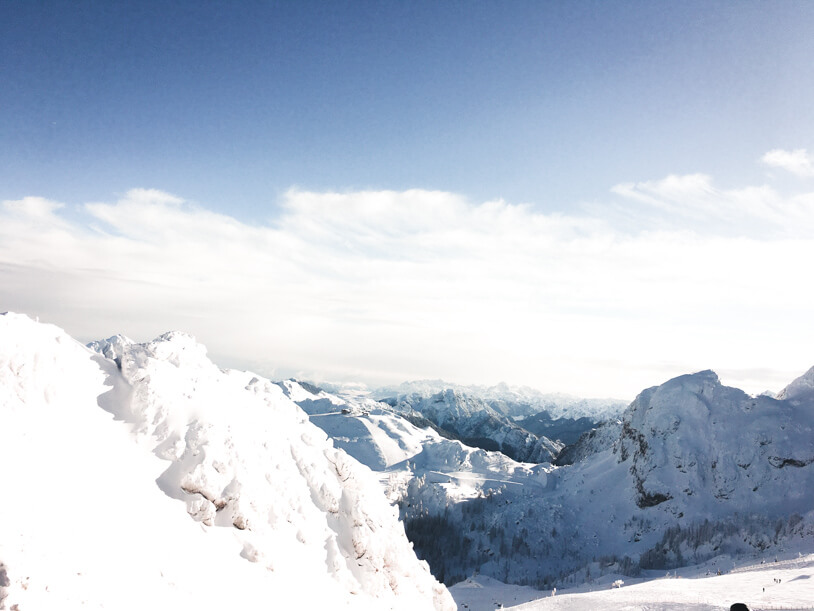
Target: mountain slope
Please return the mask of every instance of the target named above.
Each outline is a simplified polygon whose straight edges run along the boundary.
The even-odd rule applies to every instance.
[[[547,469],[545,465],[519,463],[502,453],[470,447],[459,441],[443,437],[431,427],[429,421],[414,418],[383,403],[361,398],[339,397],[303,382],[288,380],[278,383],[287,395],[310,414],[311,421],[325,431],[337,445],[361,462],[379,473],[386,495],[392,502],[401,502],[403,514],[413,513],[404,511],[412,491],[426,484],[437,486],[432,502],[434,509],[442,509],[449,505],[496,491],[507,485],[540,487]],[[426,497],[421,503],[430,502]]]
[[[780,400],[787,400],[797,405],[804,403],[814,403],[814,366],[805,373],[793,381],[779,393],[776,398]]]
[[[588,533],[596,533],[598,546],[606,553],[636,555],[647,565],[678,564],[714,553],[716,545],[731,545],[733,550],[768,546],[786,526],[775,528],[778,520],[787,525],[794,515],[805,516],[814,510],[814,466],[814,410],[763,396],[753,398],[740,390],[722,385],[713,371],[704,371],[676,378],[642,392],[621,417],[621,429],[613,446],[599,451],[562,470],[558,496],[569,503],[582,526],[576,544]],[[684,544],[684,551],[669,560],[665,548]],[[665,545],[664,536],[670,531],[675,542]],[[699,551],[702,541],[719,541]],[[662,555],[657,561],[650,549]]]
[[[576,442],[564,447],[553,463],[558,466],[567,466],[585,460],[589,457],[602,451],[613,447],[621,433],[622,420],[612,419],[601,423],[581,435]]]
[[[751,397],[738,389],[722,386],[714,372],[705,371],[695,374],[678,377],[656,388],[642,392],[623,416],[623,431],[617,445],[621,461],[629,465],[637,491],[637,501],[640,505],[675,499],[674,506],[678,511],[711,512],[722,506],[742,507],[772,515],[781,509],[785,512],[804,512],[812,509],[811,489],[814,484],[814,468],[805,468],[814,463],[814,412],[811,405],[803,406],[765,396]],[[783,502],[782,508],[776,503],[781,497]]]
[[[287,396],[309,414],[311,422],[323,430],[333,441],[336,446],[341,448],[357,460],[375,471],[383,471],[420,453],[424,443],[442,438],[430,428],[419,428],[382,403],[367,399],[348,399],[337,396],[304,382],[293,380],[286,380],[277,383]]]
[[[416,412],[439,427],[454,434],[466,444],[488,450],[500,451],[516,461],[540,463],[552,461],[564,445],[533,434],[513,422],[506,416],[498,412],[482,400],[454,389],[447,389],[430,396],[418,394],[404,395],[383,399],[401,413],[411,414]]]
[[[545,586],[590,580],[600,572],[635,573],[641,570],[680,566],[724,554],[749,554],[800,546],[809,553],[814,532],[814,402],[796,394],[796,399],[778,400],[763,396],[753,398],[739,390],[723,386],[714,373],[706,371],[679,377],[642,392],[618,421],[599,427],[593,437],[586,435],[575,463],[529,476],[524,486],[507,486],[479,499],[434,511],[441,487],[427,480],[410,488],[410,505],[431,514],[426,520],[419,511],[408,522],[408,533],[431,548],[441,534],[455,529],[460,542],[455,552],[432,558],[437,575],[465,576],[475,570],[507,582]]]
[[[521,419],[519,424],[526,430],[540,437],[546,437],[566,445],[574,444],[584,432],[588,432],[598,424],[597,419],[585,416],[577,418],[564,417],[555,419],[546,411],[542,411]]]
[[[455,608],[450,597],[415,557],[392,508],[388,505],[371,473],[333,445],[274,384],[248,373],[218,370],[205,356],[205,350],[189,336],[173,332],[145,345],[118,340],[95,345],[102,354],[93,354],[54,326],[38,324],[21,315],[0,316],[0,462],[4,469],[4,488],[21,492],[0,504],[0,560],[8,582],[0,597],[22,608],[237,608],[246,609],[291,606],[314,608]]]

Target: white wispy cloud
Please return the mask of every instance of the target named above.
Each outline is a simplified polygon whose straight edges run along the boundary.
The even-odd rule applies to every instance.
[[[814,159],[808,154],[805,148],[788,151],[781,149],[774,149],[766,153],[761,159],[762,162],[771,167],[780,168],[802,177],[809,177],[814,176]]]
[[[672,175],[660,180],[618,184],[611,189],[613,193],[650,208],[657,214],[650,214],[651,222],[664,224],[673,228],[681,227],[698,233],[735,236],[740,235],[754,238],[789,237],[808,237],[814,229],[814,193],[807,192],[788,197],[782,195],[768,185],[752,186],[736,189],[721,189],[714,186],[712,178],[702,174],[680,176]],[[630,214],[635,214],[635,208],[627,207],[625,211]]]
[[[623,204],[658,211],[648,224],[622,230],[613,216],[545,214],[531,206],[496,201],[474,204],[455,194],[434,191],[319,193],[293,189],[283,196],[278,215],[263,225],[250,225],[156,190],[132,190],[116,202],[85,204],[86,222],[69,221],[62,205],[35,197],[3,202],[0,211],[0,297],[4,309],[27,311],[89,340],[117,331],[145,340],[171,328],[192,332],[224,363],[272,374],[390,382],[422,377],[441,377],[464,382],[511,382],[588,394],[630,395],[673,374],[716,365],[731,372],[771,366],[791,372],[814,360],[804,349],[812,340],[807,322],[814,303],[814,289],[801,275],[801,267],[814,256],[814,242],[801,230],[813,221],[812,193],[784,199],[765,186],[731,191],[715,189],[709,176],[695,175],[614,187]]]

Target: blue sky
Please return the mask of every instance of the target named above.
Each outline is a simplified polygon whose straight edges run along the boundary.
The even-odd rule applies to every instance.
[[[2,60],[0,181],[8,198],[35,193],[77,203],[140,187],[159,188],[251,220],[271,215],[278,196],[294,184],[309,189],[439,189],[464,194],[477,202],[498,197],[560,211],[603,198],[616,182],[646,180],[674,173],[708,172],[727,185],[755,175],[760,155],[812,132],[810,57],[814,56],[814,6],[805,2],[515,2],[511,3],[249,2],[4,2],[0,6],[0,56]]]
[[[0,0],[0,261],[0,307],[37,314],[86,339],[121,331],[142,339],[171,327],[192,331],[224,361],[273,373],[390,383],[411,377],[446,377],[459,382],[512,382],[580,393],[628,395],[667,376],[712,366],[753,391],[776,387],[814,362],[801,346],[814,337],[807,315],[814,296],[793,280],[814,250],[812,180],[814,4],[807,2],[29,2]],[[213,243],[234,254],[225,262],[210,258]],[[785,295],[781,280],[797,289]]]

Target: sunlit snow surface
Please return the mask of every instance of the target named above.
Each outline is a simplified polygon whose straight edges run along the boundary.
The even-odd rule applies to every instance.
[[[372,473],[333,445],[277,385],[248,373],[220,370],[207,359],[203,347],[184,334],[170,333],[148,344],[134,344],[121,338],[97,347],[108,359],[83,347],[56,327],[36,323],[22,315],[0,315],[0,464],[3,470],[0,509],[0,595],[3,605],[21,609],[259,609],[292,608],[403,609],[455,608],[451,598],[412,552],[394,508],[387,504]]]
[[[310,393],[297,381],[287,380],[279,384],[286,394],[309,414],[312,422],[324,430],[337,446],[342,448],[356,459],[379,473],[387,494],[392,501],[399,500],[410,480],[419,476],[429,483],[438,485],[444,493],[438,500],[441,509],[448,502],[456,502],[478,496],[489,490],[498,490],[509,486],[518,491],[523,488],[533,491],[544,489],[551,465],[520,463],[499,452],[482,450],[442,437],[430,428],[419,428],[403,418],[400,413],[387,405],[365,397],[339,396],[317,389]]]
[[[752,611],[772,609],[799,610],[814,609],[814,555],[810,554],[776,561],[770,558],[761,563],[734,566],[726,558],[720,558],[717,563],[728,572],[718,576],[714,563],[672,571],[659,578],[629,580],[619,588],[612,587],[612,578],[575,589],[542,592],[527,587],[507,585],[487,577],[474,577],[449,588],[460,608],[472,611],[490,611],[499,607],[528,611],[562,610],[585,611],[597,609],[620,611],[688,610],[692,611],[727,610],[734,602],[743,602]]]

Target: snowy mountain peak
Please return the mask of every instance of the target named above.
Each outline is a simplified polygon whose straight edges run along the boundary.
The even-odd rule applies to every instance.
[[[707,393],[717,387],[721,386],[720,380],[717,374],[711,370],[703,370],[695,373],[678,376],[660,385],[661,391],[676,389],[680,389],[687,392],[698,393]]]
[[[187,333],[176,331],[170,331],[161,335],[153,341],[146,344],[147,350],[153,358],[163,360],[171,363],[177,367],[187,366],[211,369],[218,369],[207,357],[207,351],[204,345],[197,342],[195,337]]]
[[[102,355],[106,358],[113,360],[120,366],[122,356],[127,347],[132,345],[136,342],[121,334],[117,334],[104,340],[99,340],[91,342],[86,346],[90,349]]]
[[[722,385],[716,373],[710,370],[705,370],[696,373],[683,375],[669,380],[661,385],[644,390],[639,395],[625,412],[623,419],[637,426],[646,426],[654,430],[660,430],[666,422],[675,422],[683,419],[704,418],[709,416],[713,404],[717,410],[725,409],[750,398],[743,391]]]
[[[780,392],[777,396],[778,399],[787,400],[794,402],[798,402],[814,398],[814,366],[805,373],[793,381]]]
[[[728,501],[755,508],[758,502],[769,505],[775,496],[784,494],[775,471],[783,465],[808,465],[814,458],[814,450],[811,446],[812,418],[796,413],[789,401],[779,401],[766,396],[752,397],[740,390],[722,385],[714,372],[705,371],[675,378],[641,393],[623,415],[621,436],[614,447],[621,462],[629,461],[639,507],[654,506],[673,499],[677,507],[699,506],[704,503]],[[806,503],[797,504],[793,505],[802,511]]]

